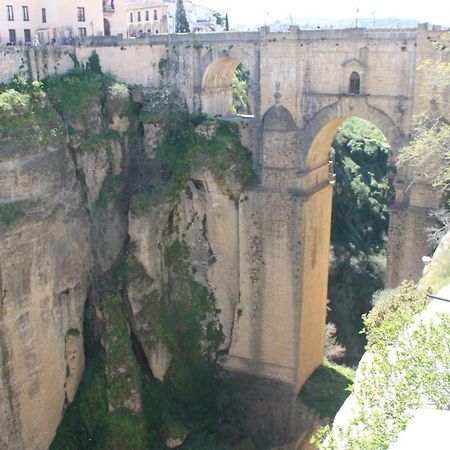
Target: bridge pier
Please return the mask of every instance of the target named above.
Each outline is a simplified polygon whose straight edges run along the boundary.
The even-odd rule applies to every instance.
[[[405,280],[419,280],[423,273],[424,265],[422,261],[423,256],[431,256],[434,249],[427,237],[427,230],[431,227],[436,225],[436,220],[431,216],[431,212],[439,209],[439,195],[429,182],[421,182],[411,175],[403,180],[398,180],[396,184],[396,197],[395,202],[389,209],[388,256],[385,288],[395,288]]]

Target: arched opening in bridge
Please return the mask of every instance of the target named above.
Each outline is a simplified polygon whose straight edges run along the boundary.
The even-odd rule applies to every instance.
[[[362,315],[367,313],[371,308],[371,300],[374,293],[384,288],[386,264],[387,237],[389,221],[388,206],[394,196],[392,181],[393,173],[390,168],[390,147],[384,135],[375,125],[352,116],[344,122],[337,132],[333,140],[330,154],[335,177],[332,204],[331,238],[328,292],[329,307],[328,314],[328,332],[332,331],[332,324],[336,324],[338,341],[345,347],[345,352],[339,359],[350,365],[356,364],[362,355],[365,343],[364,336],[359,333],[363,326]],[[326,349],[330,357],[339,357],[335,352],[338,348],[328,341]]]
[[[350,76],[349,83],[349,92],[350,94],[359,95],[361,86],[360,75],[356,72],[352,72]]]
[[[247,67],[239,60],[229,56],[217,59],[209,65],[204,74],[202,82],[202,111],[212,116],[231,117],[236,115],[243,116],[251,116],[253,109],[253,99],[251,87],[251,74]]]
[[[327,357],[352,365],[358,362],[364,350],[364,337],[359,333],[363,325],[361,316],[372,308],[372,295],[384,287],[388,225],[388,202],[393,201],[392,175],[390,171],[390,147],[378,121],[377,125],[355,117],[345,116],[329,121],[316,132],[305,162],[311,190],[304,207],[305,233],[302,292],[302,317],[300,327],[300,363],[301,385],[311,373],[301,363],[309,359],[314,346],[320,355],[323,348]],[[323,342],[319,332],[327,316],[327,338]],[[394,138],[389,128],[384,128],[388,137]],[[335,189],[325,187],[330,180]],[[338,330],[333,337],[333,323]],[[337,345],[334,336],[344,349]],[[317,311],[322,308],[322,315]]]
[[[111,34],[111,26],[109,20],[106,18],[103,19],[104,25],[104,35],[106,36],[110,36]]]

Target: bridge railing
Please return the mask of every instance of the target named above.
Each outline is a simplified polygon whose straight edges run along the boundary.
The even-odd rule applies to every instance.
[[[115,36],[89,36],[83,37],[78,40],[79,44],[85,46],[119,46],[142,45],[160,45],[183,44],[195,46],[210,43],[221,43],[246,42],[252,42],[260,39],[260,32],[234,32],[232,33],[198,33],[146,35],[142,37],[130,38]]]

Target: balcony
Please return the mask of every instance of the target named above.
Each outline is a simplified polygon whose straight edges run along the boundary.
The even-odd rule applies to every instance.
[[[106,14],[111,14],[115,12],[115,9],[114,0],[104,0],[103,3],[103,12]]]

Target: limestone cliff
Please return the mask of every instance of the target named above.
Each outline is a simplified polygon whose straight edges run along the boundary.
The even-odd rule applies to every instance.
[[[116,448],[123,439],[127,448],[144,448],[151,431],[154,441],[170,447],[181,444],[213,420],[215,381],[218,357],[230,347],[234,320],[238,313],[238,209],[240,192],[252,182],[251,156],[241,145],[239,136],[249,131],[234,125],[205,121],[205,117],[191,117],[171,99],[155,106],[142,91],[136,89],[132,99],[128,88],[102,75],[94,57],[85,68],[76,68],[64,76],[49,77],[44,86],[19,81],[0,93],[0,293],[0,449],[46,450],[52,442],[61,419],[65,417],[51,448]],[[87,338],[86,368],[83,345]],[[162,402],[154,398],[160,395],[169,400]]]
[[[108,178],[122,176],[126,167],[123,148],[127,148],[126,129],[120,119],[121,109],[116,103],[128,104],[128,89],[124,97],[110,89],[108,95],[89,98],[81,114],[70,117],[62,107],[36,83],[31,86],[19,80],[11,89],[1,92],[0,113],[0,293],[0,449],[46,449],[52,440],[66,404],[73,400],[84,370],[83,331],[84,306],[94,275],[111,267],[121,249],[126,236],[126,216],[118,203],[98,205]],[[108,120],[116,134],[110,135],[91,152],[74,144],[74,133],[98,135],[108,127]],[[114,102],[114,113],[105,121],[101,100],[105,108]]]

